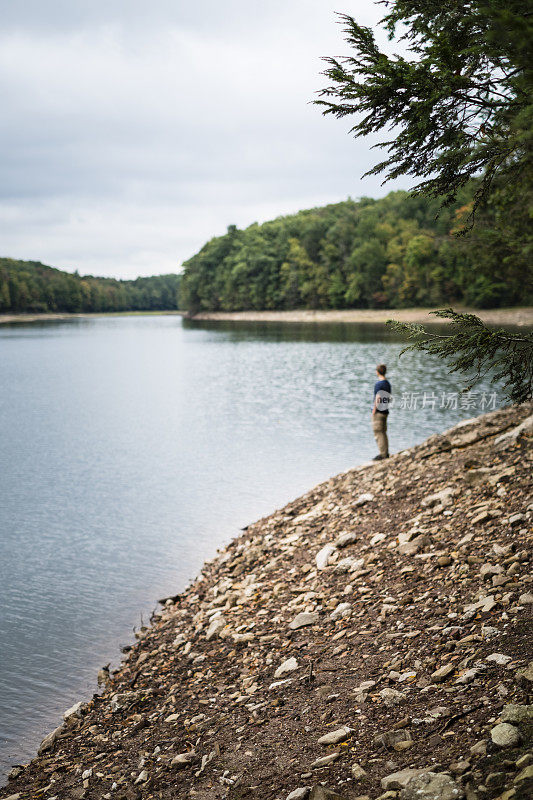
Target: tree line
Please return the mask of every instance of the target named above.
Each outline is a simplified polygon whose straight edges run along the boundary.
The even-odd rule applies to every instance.
[[[496,201],[478,216],[476,228],[457,237],[472,208],[475,185],[459,190],[456,203],[442,209],[439,199],[401,191],[392,192],[381,199],[350,200],[304,211],[261,224],[254,224],[243,230],[231,225],[225,235],[211,239],[199,252],[185,263],[180,290],[181,305],[192,313],[222,310],[322,308],[328,309],[428,306],[456,303],[477,307],[490,307],[526,304],[531,301],[531,288],[526,288],[524,279],[530,270],[523,232],[527,229],[526,208],[506,208],[509,215],[504,236],[495,221],[505,212]]]
[[[152,311],[177,310],[180,275],[174,274],[125,280],[80,275],[76,272],[72,274],[37,262],[0,258],[0,313],[89,312]]]

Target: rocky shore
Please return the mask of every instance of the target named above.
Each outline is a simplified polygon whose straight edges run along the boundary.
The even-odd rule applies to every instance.
[[[362,798],[389,800],[524,800],[533,794],[533,704],[533,591],[531,561],[533,406],[497,411],[462,424],[384,462],[369,463],[334,478],[247,529],[203,569],[197,580],[181,594],[164,600],[152,626],[138,632],[138,641],[117,672],[100,671],[101,693],[67,711],[63,724],[45,738],[36,757],[29,765],[14,768],[0,797],[15,800],[114,800],[195,798],[199,800],[352,800]]]

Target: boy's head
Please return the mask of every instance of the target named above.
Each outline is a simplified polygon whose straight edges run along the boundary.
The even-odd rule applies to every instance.
[[[378,364],[376,367],[376,372],[379,377],[384,378],[385,378],[386,372],[387,369],[385,364]]]

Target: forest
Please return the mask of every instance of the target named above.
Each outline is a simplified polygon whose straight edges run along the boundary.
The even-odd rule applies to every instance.
[[[455,204],[444,208],[438,198],[433,199],[402,191],[392,192],[380,199],[362,198],[310,209],[242,229],[230,225],[225,235],[213,238],[184,264],[183,273],[125,280],[72,274],[37,262],[0,258],[0,313],[155,311],[182,309],[191,312],[284,309],[394,308],[459,304],[479,308],[532,304],[533,298],[531,283],[531,231],[526,209],[518,197],[513,205],[507,196],[500,208],[497,197],[487,209],[477,212],[476,227],[469,228],[468,220],[472,209],[472,186],[460,192]]]
[[[304,211],[261,224],[254,224],[243,230],[231,225],[225,235],[211,239],[200,251],[185,263],[180,288],[180,305],[194,314],[200,311],[317,308],[325,309],[430,306],[458,304],[481,308],[527,304],[532,301],[530,260],[531,248],[526,232],[529,228],[526,211],[517,198],[515,206],[499,205],[497,197],[487,210],[477,212],[476,227],[470,230],[473,190],[472,184],[461,191],[453,205],[443,208],[441,201],[402,191],[395,191],[380,199],[350,200]]]
[[[0,313],[89,312],[150,311],[175,310],[177,305],[180,276],[175,274],[125,280],[80,275],[76,272],[70,273],[37,262],[0,258]]]

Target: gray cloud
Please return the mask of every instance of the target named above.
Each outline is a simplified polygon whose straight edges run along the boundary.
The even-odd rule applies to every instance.
[[[384,194],[378,178],[361,180],[362,173],[377,159],[368,142],[354,141],[347,133],[349,125],[325,118],[309,102],[323,84],[321,55],[345,52],[341,31],[334,18],[339,3],[323,0],[197,2],[124,0],[83,2],[21,0],[0,3],[0,88],[3,110],[0,132],[0,218],[2,255],[40,260],[80,272],[127,277],[173,271],[213,235],[223,233],[228,224],[244,225],[346,197]],[[369,0],[357,4],[358,18],[371,25],[379,18],[379,8]]]

